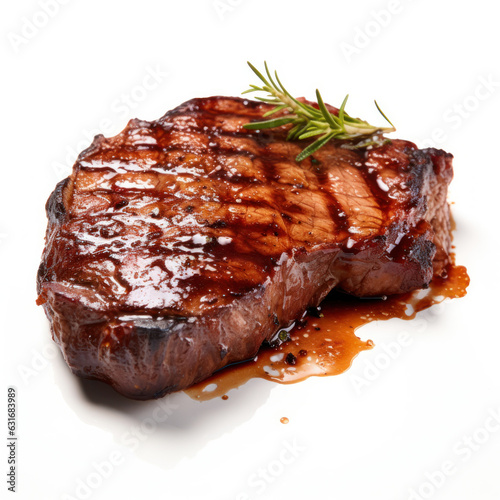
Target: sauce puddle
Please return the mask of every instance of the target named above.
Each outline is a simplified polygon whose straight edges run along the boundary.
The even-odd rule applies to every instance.
[[[358,328],[373,321],[395,318],[410,320],[414,318],[418,312],[441,302],[447,298],[458,298],[466,295],[466,289],[470,281],[465,267],[452,264],[448,268],[446,278],[434,278],[428,289],[385,298],[371,299],[360,299],[337,293],[331,293],[322,303],[316,313],[309,314],[301,321],[297,322],[293,328],[282,331],[282,336],[287,336],[287,340],[276,346],[263,346],[253,359],[226,367],[185,391],[193,399],[202,401],[225,395],[229,390],[237,388],[254,378],[260,378],[283,384],[295,383],[313,376],[330,376],[339,374],[347,370],[356,356],[362,351],[370,349],[374,346],[372,340],[362,341],[354,334]]]

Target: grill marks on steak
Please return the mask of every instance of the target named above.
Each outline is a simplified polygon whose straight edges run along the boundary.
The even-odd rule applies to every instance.
[[[452,176],[451,155],[437,150],[418,150],[413,143],[398,140],[370,150],[350,150],[332,142],[298,165],[294,159],[305,144],[286,141],[286,127],[270,132],[246,131],[242,125],[260,117],[269,109],[265,104],[234,98],[217,97],[191,100],[152,123],[133,119],[122,133],[112,138],[96,137],[92,146],[80,154],[71,176],[58,184],[47,205],[49,224],[37,286],[56,339],[70,367],[79,375],[107,381],[126,396],[145,399],[187,387],[229,363],[253,356],[262,342],[302,313],[307,307],[317,305],[335,285],[358,296],[392,294],[426,286],[435,272],[440,273],[447,264],[450,244],[447,188]]]

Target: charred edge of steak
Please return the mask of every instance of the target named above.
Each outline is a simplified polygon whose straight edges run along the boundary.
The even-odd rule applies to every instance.
[[[107,382],[123,395],[135,399],[148,399],[160,397],[164,394],[185,388],[205,378],[228,364],[253,357],[264,341],[272,338],[282,325],[288,325],[303,312],[301,293],[310,297],[308,305],[317,306],[338,281],[333,275],[327,275],[331,256],[327,253],[312,260],[310,256],[299,252],[302,262],[291,259],[276,269],[268,285],[262,287],[239,299],[230,307],[226,307],[199,318],[160,317],[129,320],[125,317],[110,317],[73,300],[62,290],[49,290],[44,305],[47,315],[51,319],[54,340],[58,343],[68,364],[74,373],[84,378],[97,379]],[[322,285],[311,290],[302,288],[309,276],[315,281],[322,280]]]

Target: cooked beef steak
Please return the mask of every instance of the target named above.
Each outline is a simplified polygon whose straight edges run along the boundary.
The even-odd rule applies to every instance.
[[[373,148],[353,150],[333,141],[299,164],[294,159],[305,143],[286,142],[286,126],[272,131],[247,131],[242,125],[262,117],[268,105],[237,98],[215,97],[190,100],[154,122],[131,120],[123,132],[112,138],[96,137],[92,145],[80,154],[70,177],[59,183],[47,203],[48,227],[44,253],[38,276],[39,300],[51,322],[53,335],[71,369],[79,376],[104,380],[124,395],[139,399],[153,398],[187,387],[228,364],[252,357],[264,341],[299,317],[307,307],[316,306],[334,286],[360,297],[400,293],[427,286],[435,273],[442,273],[448,261],[450,244],[449,208],[445,198],[452,175],[452,155],[435,149],[419,150],[410,142],[398,140]]]

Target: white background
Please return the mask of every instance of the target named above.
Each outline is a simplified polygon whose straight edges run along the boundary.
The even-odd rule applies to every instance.
[[[326,498],[347,500],[466,499],[500,499],[500,421],[500,380],[498,310],[498,237],[500,87],[498,9],[492,1],[383,0],[370,2],[227,0],[215,1],[115,0],[28,0],[1,3],[1,136],[0,219],[2,391],[12,384],[18,389],[18,498],[39,500],[79,498],[266,499]],[[412,322],[393,320],[360,329],[359,336],[375,340],[376,348],[359,356],[348,373],[286,387],[256,380],[229,394],[229,399],[197,404],[181,392],[157,402],[129,402],[101,384],[78,381],[55,352],[43,310],[35,306],[35,280],[46,224],[44,204],[54,186],[95,133],[117,134],[131,118],[155,119],[188,98],[213,95],[237,95],[255,80],[245,61],[261,65],[265,58],[295,95],[313,98],[317,86],[327,101],[335,105],[349,92],[348,113],[381,123],[372,101],[375,97],[398,129],[396,135],[423,146],[433,144],[454,153],[455,176],[450,193],[457,225],[455,237],[457,263],[466,265],[472,280],[467,296],[427,311]],[[404,331],[411,338],[400,350],[395,347]],[[7,447],[0,455],[6,471]],[[6,435],[6,410],[0,421]],[[283,415],[291,420],[287,426],[279,422]],[[1,479],[2,496],[8,485]],[[388,358],[387,349],[398,353]]]

